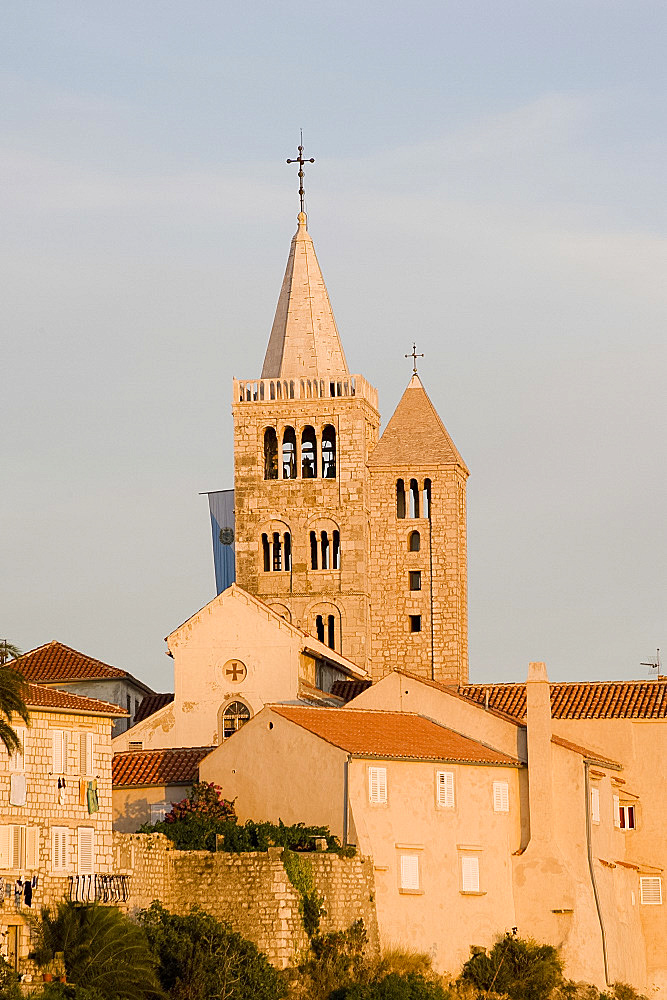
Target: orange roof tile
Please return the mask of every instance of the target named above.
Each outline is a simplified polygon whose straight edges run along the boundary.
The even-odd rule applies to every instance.
[[[80,714],[91,713],[89,714],[127,717],[127,712],[121,707],[101,700],[61,691],[56,689],[31,683],[26,684],[25,700],[28,707],[38,709],[62,711],[70,711]]]
[[[8,665],[20,670],[26,681],[45,682],[91,679],[122,678],[129,676],[126,671],[109,665],[71,648],[57,641],[52,641],[25,654]]]
[[[281,705],[270,705],[273,712],[303,728],[329,743],[353,754],[383,758],[442,760],[471,763],[519,766],[519,761],[416,714],[374,710],[321,708]]]
[[[135,714],[135,725],[156,712],[161,708],[174,701],[174,693],[155,693],[144,696]]]
[[[173,748],[124,751],[115,753],[113,757],[113,787],[123,786],[185,784],[190,784],[198,780],[198,768],[200,761],[215,747],[200,747],[196,748]]]
[[[648,719],[667,719],[667,678],[654,680],[636,681],[555,682],[550,683],[552,718],[557,719],[629,718]],[[459,694],[484,706],[488,695],[488,706],[522,720],[526,717],[526,684],[471,684],[458,687]]]
[[[407,466],[414,468],[421,465],[458,465],[467,471],[465,464],[448,433],[417,375],[413,376],[378,443],[368,459],[368,467],[389,466],[396,467]]]

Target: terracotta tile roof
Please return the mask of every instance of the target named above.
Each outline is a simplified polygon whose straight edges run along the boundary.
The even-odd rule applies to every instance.
[[[143,720],[156,712],[161,708],[174,701],[174,693],[155,693],[144,696],[135,715],[135,724]]]
[[[198,767],[201,760],[215,748],[214,747],[152,749],[117,752],[113,757],[113,787],[146,785],[189,784],[198,780]]]
[[[394,672],[410,679],[446,693],[453,697],[468,701],[471,699],[462,693],[462,689],[454,683],[447,683],[430,679],[399,668],[395,668]],[[522,722],[518,719],[507,712],[499,710],[497,707],[486,706],[485,699],[482,699],[481,704],[492,714],[509,722],[515,726],[522,727]]]
[[[465,464],[448,433],[417,375],[413,376],[379,441],[368,460],[369,467],[388,466],[407,466],[411,467],[456,464],[467,471]]]
[[[555,682],[550,683],[552,718],[557,719],[598,719],[619,718],[658,719],[667,718],[667,677],[654,680],[638,681]],[[517,719],[526,719],[526,684],[472,684],[458,687],[458,691],[467,698],[483,705],[488,694],[489,707],[506,713]]]
[[[52,641],[25,654],[18,660],[12,661],[9,665],[18,668],[26,680],[40,683],[45,682],[91,679],[122,678],[129,676],[126,671],[111,666],[75,650],[57,641]]]
[[[620,769],[621,765],[612,759],[601,755],[596,751],[588,749],[554,734],[550,742],[572,751],[603,766],[607,766],[616,769]]]
[[[26,683],[25,701],[29,708],[65,711],[72,711],[78,714],[83,714],[87,712],[91,714],[127,717],[127,712],[119,706],[100,700],[57,690],[57,689],[31,683]]]
[[[333,682],[331,693],[340,698],[346,703],[350,701],[371,686],[372,682],[370,679],[356,679],[352,680],[337,680]]]
[[[519,765],[517,760],[413,713],[355,709],[317,708],[281,705],[270,705],[271,711],[298,725],[331,744],[353,754],[383,758],[443,760],[467,763]]]

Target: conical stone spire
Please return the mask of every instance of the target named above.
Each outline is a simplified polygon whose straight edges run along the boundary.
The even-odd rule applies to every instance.
[[[335,378],[349,375],[348,369],[323,277],[317,259],[312,240],[307,230],[307,216],[301,211],[298,216],[298,230],[293,238],[262,371],[261,378]]]

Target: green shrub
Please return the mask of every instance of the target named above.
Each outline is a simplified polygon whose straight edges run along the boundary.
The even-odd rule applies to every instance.
[[[18,978],[16,974],[9,964],[0,956],[0,996],[1,1000],[22,1000],[23,995],[19,986]]]
[[[336,990],[330,994],[329,1000],[446,1000],[447,994],[441,984],[426,979],[420,975],[413,973],[403,975],[393,972],[380,979],[367,984],[355,983]]]
[[[369,975],[365,954],[367,946],[367,934],[362,920],[358,920],[345,931],[334,932],[323,935],[315,935],[311,940],[311,949],[307,960],[298,968],[300,979],[295,991],[297,995],[305,997],[309,1000],[326,1000],[335,988],[367,979]]]
[[[307,935],[311,940],[318,931],[321,917],[324,911],[323,906],[324,901],[315,888],[312,869],[312,865],[309,860],[290,850],[285,850],[283,854],[283,865],[291,883],[300,895],[299,909]]]
[[[460,977],[463,982],[469,982],[479,989],[507,995],[512,1000],[544,1000],[552,990],[563,982],[561,961],[557,949],[549,945],[540,945],[530,940],[525,940],[507,934],[497,940],[490,952],[482,951],[476,953],[465,963]]]
[[[227,925],[195,907],[185,916],[171,914],[155,901],[150,908],[140,913],[139,919],[158,964],[157,972],[160,983],[173,1000],[249,1000],[278,1000],[286,995],[286,983],[284,977],[270,965],[265,955]]]
[[[46,984],[36,992],[30,993],[30,1000],[106,1000],[106,995],[95,989],[90,989],[70,984],[53,983]],[[0,992],[0,997],[5,1000],[4,995]]]

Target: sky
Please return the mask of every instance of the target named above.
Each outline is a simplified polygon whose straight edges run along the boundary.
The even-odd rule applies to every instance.
[[[304,132],[309,223],[350,367],[378,387],[384,426],[412,373],[404,355],[417,343],[422,381],[471,471],[468,487],[470,678],[475,681],[523,680],[530,660],[545,660],[552,680],[648,677],[644,662],[662,645],[667,661],[666,578],[667,162],[667,7],[663,0],[464,0],[301,3],[23,0],[3,4],[0,40],[0,470],[0,634],[26,651],[55,639],[129,671],[160,691],[172,689],[172,661],[165,657],[164,637],[215,595],[206,491],[232,488],[231,378],[259,376],[298,209],[296,169],[286,166]]]

